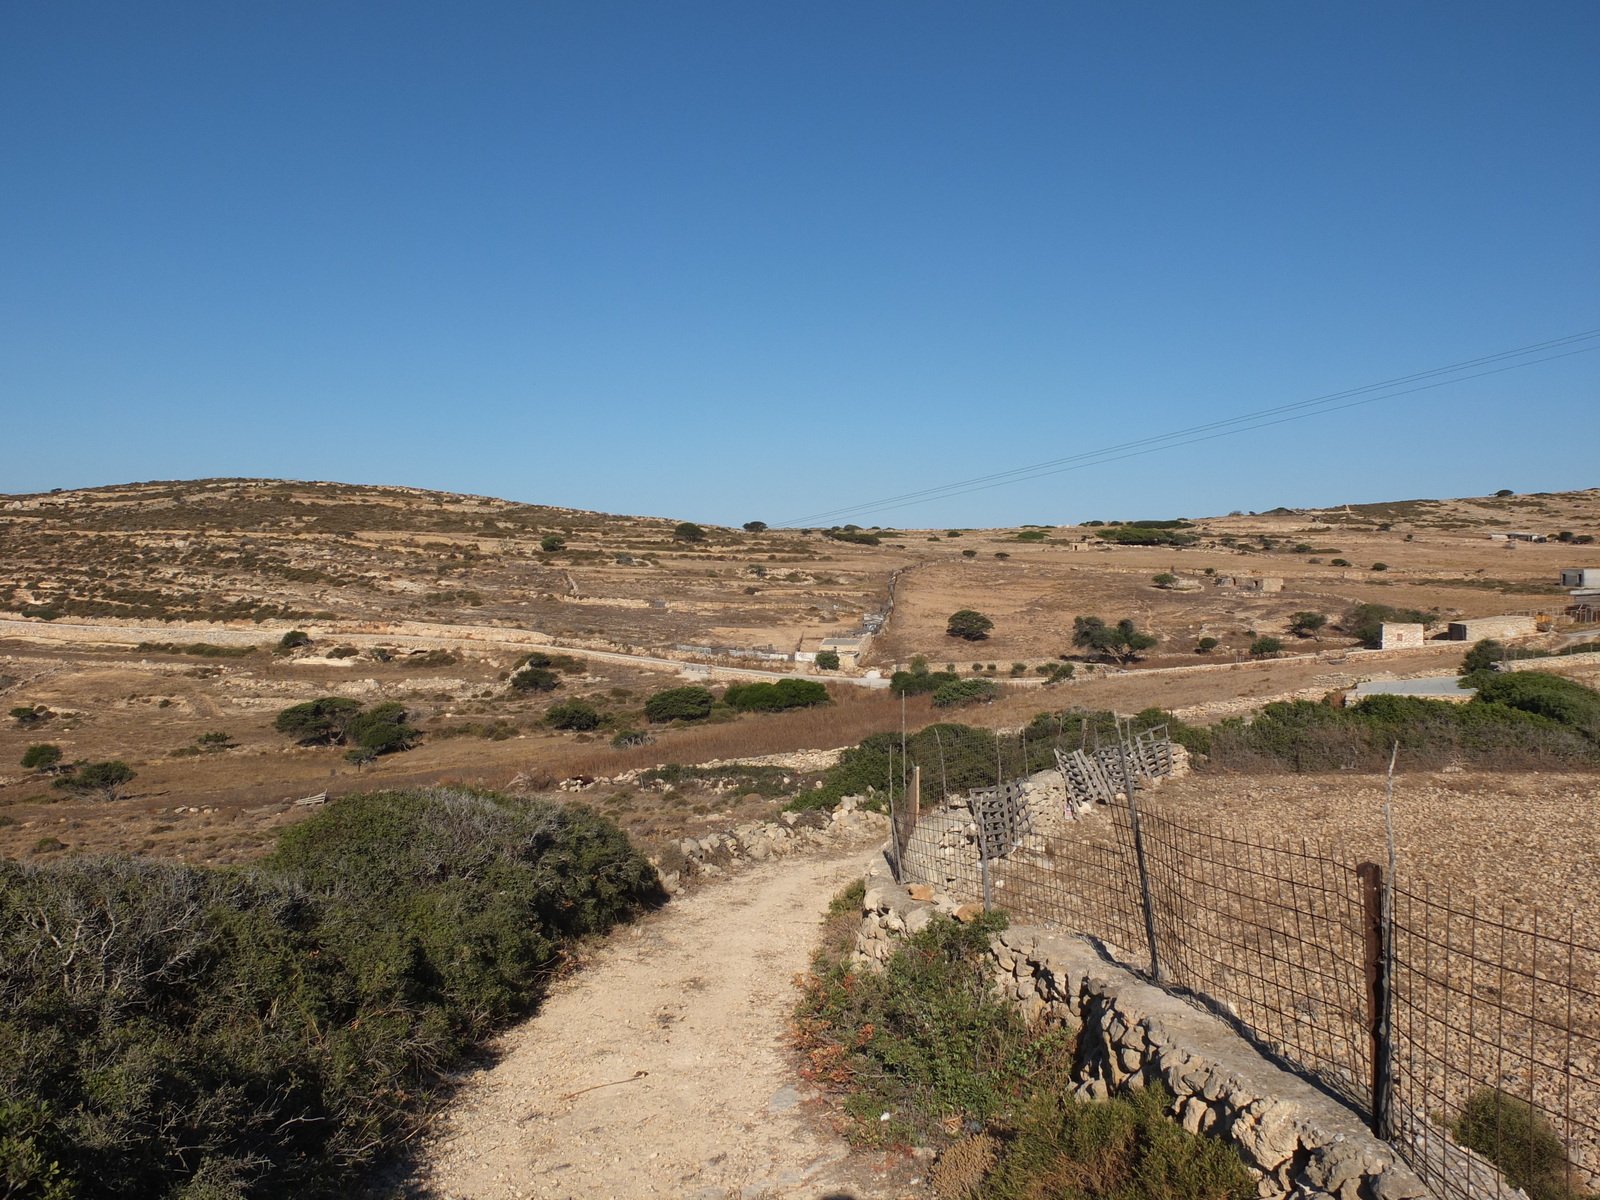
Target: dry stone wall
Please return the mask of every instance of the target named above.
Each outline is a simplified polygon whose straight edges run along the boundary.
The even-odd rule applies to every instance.
[[[698,838],[682,838],[652,858],[667,893],[675,895],[694,880],[723,876],[751,863],[806,851],[878,839],[886,834],[889,820],[884,815],[859,808],[859,797],[845,797],[837,809],[782,813],[777,820],[746,823]]]
[[[1014,927],[994,936],[990,949],[996,992],[1020,1008],[1029,1022],[1079,1032],[1076,1095],[1095,1100],[1162,1080],[1175,1097],[1172,1113],[1188,1130],[1226,1138],[1241,1150],[1264,1200],[1415,1200],[1431,1193],[1385,1141],[1373,1136],[1358,1116],[1299,1077],[1277,1067],[1220,1020],[1103,959],[1085,937],[1036,927]],[[939,911],[963,920],[976,911],[923,885],[899,886],[885,865],[876,864],[867,878],[856,959],[867,969],[892,955],[898,938],[924,929]]]

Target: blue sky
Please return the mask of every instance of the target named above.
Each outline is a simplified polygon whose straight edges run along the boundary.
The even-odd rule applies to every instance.
[[[0,9],[0,429],[0,491],[229,474],[403,483],[590,508],[731,523],[796,516],[1040,461],[1600,326],[1600,8],[1591,3],[692,3],[86,3],[14,0]],[[1298,423],[856,520],[865,525],[1050,523],[1600,484],[1599,352]]]

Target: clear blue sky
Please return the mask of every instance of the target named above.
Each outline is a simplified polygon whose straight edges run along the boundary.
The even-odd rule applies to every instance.
[[[1600,326],[1600,4],[1580,3],[808,3],[190,3],[9,0],[0,18],[0,491],[225,474],[405,483],[566,505],[722,522],[779,519],[1065,454]],[[862,520],[894,524],[1058,522],[1600,484],[1600,352],[1337,415]]]

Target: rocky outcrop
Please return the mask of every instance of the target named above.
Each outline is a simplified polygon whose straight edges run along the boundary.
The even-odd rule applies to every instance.
[[[1071,1029],[1079,1034],[1076,1095],[1095,1100],[1161,1080],[1174,1095],[1173,1114],[1188,1130],[1225,1138],[1238,1147],[1257,1179],[1260,1197],[1305,1200],[1414,1200],[1430,1192],[1387,1143],[1372,1134],[1357,1115],[1304,1080],[1267,1060],[1222,1020],[1106,961],[1084,937],[1036,927],[1014,927],[992,937],[990,951],[996,993],[1019,1007],[1030,1024]],[[884,864],[868,875],[856,959],[867,969],[893,954],[895,938],[920,931],[940,912],[969,920],[978,910],[935,894],[930,886],[897,884]]]

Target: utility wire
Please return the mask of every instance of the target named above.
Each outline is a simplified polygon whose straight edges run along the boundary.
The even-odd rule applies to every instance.
[[[1346,390],[1021,467],[779,522],[782,527],[802,526],[852,514],[892,510],[1100,464],[1337,411],[1600,349],[1600,344],[1578,345],[1600,339],[1600,328]],[[1524,359],[1484,370],[1473,370],[1512,359]],[[1552,354],[1543,352],[1576,345],[1580,347]],[[1401,387],[1414,382],[1421,386]]]

